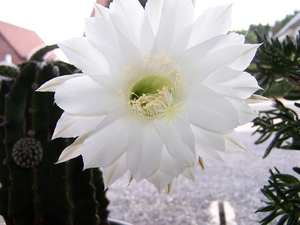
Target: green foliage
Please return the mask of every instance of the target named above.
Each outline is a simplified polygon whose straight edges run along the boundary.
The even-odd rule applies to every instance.
[[[278,97],[282,96],[287,99],[292,100],[300,99],[300,94],[299,90],[300,86],[300,39],[298,34],[295,41],[287,35],[286,39],[282,43],[277,39],[268,39],[266,36],[262,37],[257,33],[258,41],[262,44],[257,52],[252,64],[247,70],[254,75],[257,79],[260,85],[265,90],[261,94],[270,97]]]
[[[254,59],[252,65],[246,70],[256,77],[260,85],[264,90],[259,93],[268,97],[283,97],[289,100],[300,100],[300,34],[294,39],[288,36],[282,42],[277,39],[269,38],[267,34],[263,35],[262,31],[256,33],[257,37],[257,42],[262,43]],[[270,170],[271,176],[268,185],[262,189],[262,193],[267,197],[268,201],[264,201],[265,205],[256,211],[269,214],[259,222],[264,225],[268,224],[276,218],[279,218],[277,224],[300,225],[300,201],[299,197],[300,189],[300,184],[297,178],[288,174],[281,174],[276,168],[276,175]],[[295,111],[284,106],[279,100],[275,99],[273,104],[274,109],[260,112],[258,117],[253,121],[256,128],[255,133],[259,133],[260,137],[254,144],[262,143],[269,139],[272,139],[265,152],[264,157],[268,156],[273,148],[278,148],[288,150],[300,150],[300,124],[298,115]],[[277,22],[272,30],[273,32],[286,24],[292,17],[286,17],[285,21]],[[300,168],[294,167],[294,171],[300,174]],[[300,104],[295,103],[295,107],[300,107]]]
[[[4,66],[0,67],[1,76],[0,91],[0,136],[1,140],[0,145],[0,184],[0,213],[4,218],[7,225],[21,225],[34,224],[38,225],[55,224],[97,224],[106,225],[108,213],[107,209],[108,201],[106,197],[101,173],[99,169],[91,169],[83,171],[82,159],[79,157],[66,163],[55,164],[63,149],[67,147],[73,140],[69,139],[60,139],[50,140],[57,121],[63,111],[53,103],[53,93],[47,92],[35,92],[37,88],[45,82],[57,76],[78,72],[76,67],[63,62],[57,61],[44,61],[43,57],[48,51],[56,49],[57,45],[47,46],[34,54],[29,61],[15,67]]]
[[[263,225],[267,225],[276,218],[280,217],[276,224],[281,225],[285,224],[288,225],[300,225],[300,195],[299,197],[300,189],[300,181],[295,177],[291,175],[287,174],[281,174],[275,167],[276,173],[275,175],[271,169],[270,171],[271,175],[268,182],[269,184],[265,186],[261,190],[264,195],[268,200],[264,201],[267,206],[259,208],[256,212],[270,213],[270,214],[259,222]],[[292,169],[297,173],[300,174],[300,167],[296,167]]]
[[[245,39],[247,43],[260,43],[257,37],[256,33],[262,34],[267,36],[268,38],[269,33],[271,30],[271,26],[269,25],[264,25],[260,24],[256,25],[252,24],[253,25],[250,25],[248,30],[236,30],[233,32],[245,35]]]
[[[293,14],[287,14],[284,19],[280,20],[277,20],[272,28],[272,33],[275,34],[289,22],[299,11],[297,10],[295,10]]]
[[[287,14],[285,18],[284,19],[275,21],[274,25],[265,24],[267,25],[260,24],[256,25],[255,24],[251,24],[248,29],[249,30],[238,30],[234,31],[234,32],[246,35],[245,38],[246,38],[246,42],[251,43],[260,43],[257,37],[256,33],[257,33],[262,36],[267,36],[265,37],[269,38],[269,34],[275,35],[278,31],[286,25],[299,11],[295,10],[297,11],[294,11],[294,14]]]
[[[275,98],[274,108],[276,109],[265,111],[261,111],[256,119],[254,119],[254,127],[258,127],[254,133],[258,133],[261,134],[260,138],[254,144],[259,144],[265,141],[270,138],[272,138],[272,140],[268,146],[263,157],[265,158],[270,153],[273,148],[278,148],[292,150],[300,150],[300,122],[297,113],[291,109],[287,108],[279,101]],[[298,108],[299,106],[297,103],[296,105]]]

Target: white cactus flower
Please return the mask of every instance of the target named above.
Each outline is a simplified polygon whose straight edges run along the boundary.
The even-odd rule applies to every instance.
[[[82,74],[61,76],[49,81],[40,87],[38,91],[55,91],[55,102],[64,112],[58,122],[52,138],[77,137],[76,141],[62,152],[58,162],[62,162],[82,155],[85,168],[102,167],[106,186],[110,185],[128,171],[133,179],[138,181],[145,179],[154,184],[159,191],[167,187],[181,174],[194,181],[195,166],[200,162],[202,166],[203,159],[208,158],[222,159],[225,147],[231,146],[243,149],[243,145],[236,139],[234,128],[250,121],[256,117],[246,102],[259,87],[255,78],[243,71],[248,67],[259,45],[251,44],[244,44],[244,36],[234,33],[228,33],[231,19],[231,5],[220,6],[208,9],[200,18],[194,18],[194,8],[191,0],[148,0],[144,9],[137,0],[114,0],[108,8],[95,4],[96,17],[86,19],[85,37],[77,37],[58,44],[72,63],[82,70]]]

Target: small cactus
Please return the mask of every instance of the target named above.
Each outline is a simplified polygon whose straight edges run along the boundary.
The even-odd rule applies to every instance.
[[[24,137],[26,138],[22,138],[15,143],[13,147],[12,154],[13,159],[15,160],[16,164],[23,168],[31,168],[35,167],[41,162],[43,155],[43,150],[40,142],[35,139],[31,137]]]
[[[62,112],[53,102],[53,93],[34,92],[37,88],[45,82],[57,76],[78,72],[78,69],[66,63],[58,61],[44,61],[43,57],[48,51],[56,49],[57,45],[47,46],[34,54],[28,62],[23,63],[17,67],[0,65],[0,137],[2,141],[0,145],[0,196],[0,213],[4,218],[7,225],[21,225],[34,224],[38,225],[55,224],[99,224],[104,225],[109,224],[107,219],[108,213],[107,209],[108,201],[105,194],[101,171],[97,169],[93,169],[82,171],[82,159],[79,157],[68,162],[59,164],[55,164],[63,149],[71,143],[74,139],[60,139],[50,140],[57,121]]]

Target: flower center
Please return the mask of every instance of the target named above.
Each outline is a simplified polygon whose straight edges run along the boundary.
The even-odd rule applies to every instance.
[[[138,75],[134,74],[136,72],[131,67],[124,69],[123,82],[117,93],[126,101],[129,110],[137,117],[148,119],[154,119],[158,117],[164,117],[171,121],[173,121],[177,116],[178,111],[182,110],[180,103],[178,103],[178,98],[181,88],[181,73],[176,67],[173,62],[167,60],[164,56],[158,57],[150,57],[144,56],[144,62],[142,71]],[[132,77],[138,77],[141,78],[137,81]]]
[[[137,98],[139,98],[145,94],[150,96],[157,93],[160,89],[161,91],[163,87],[173,87],[173,85],[171,81],[167,78],[158,76],[149,76],[137,82],[134,86],[131,91],[130,99],[133,100]]]
[[[164,109],[168,108],[168,106],[173,105],[176,98],[176,89],[173,84],[168,78],[157,76],[149,76],[139,81],[133,86],[128,104],[136,116],[144,118],[155,118],[159,115],[163,113]]]

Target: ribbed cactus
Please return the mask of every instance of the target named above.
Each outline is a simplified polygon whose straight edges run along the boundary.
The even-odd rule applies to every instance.
[[[62,112],[53,102],[53,93],[35,92],[37,88],[46,81],[56,76],[74,73],[76,68],[60,61],[43,61],[43,56],[49,51],[58,47],[54,45],[42,49],[33,55],[29,61],[15,67],[0,65],[0,72],[1,85],[0,94],[0,137],[2,141],[0,145],[0,183],[0,213],[8,225],[13,224],[21,225],[42,224],[56,225],[65,224],[81,224],[85,225],[102,224],[108,224],[108,213],[107,209],[108,201],[105,196],[105,192],[101,172],[97,169],[93,169],[82,171],[82,161],[79,157],[66,163],[55,164],[62,150],[74,140],[68,139],[61,139],[51,140],[53,130]]]

